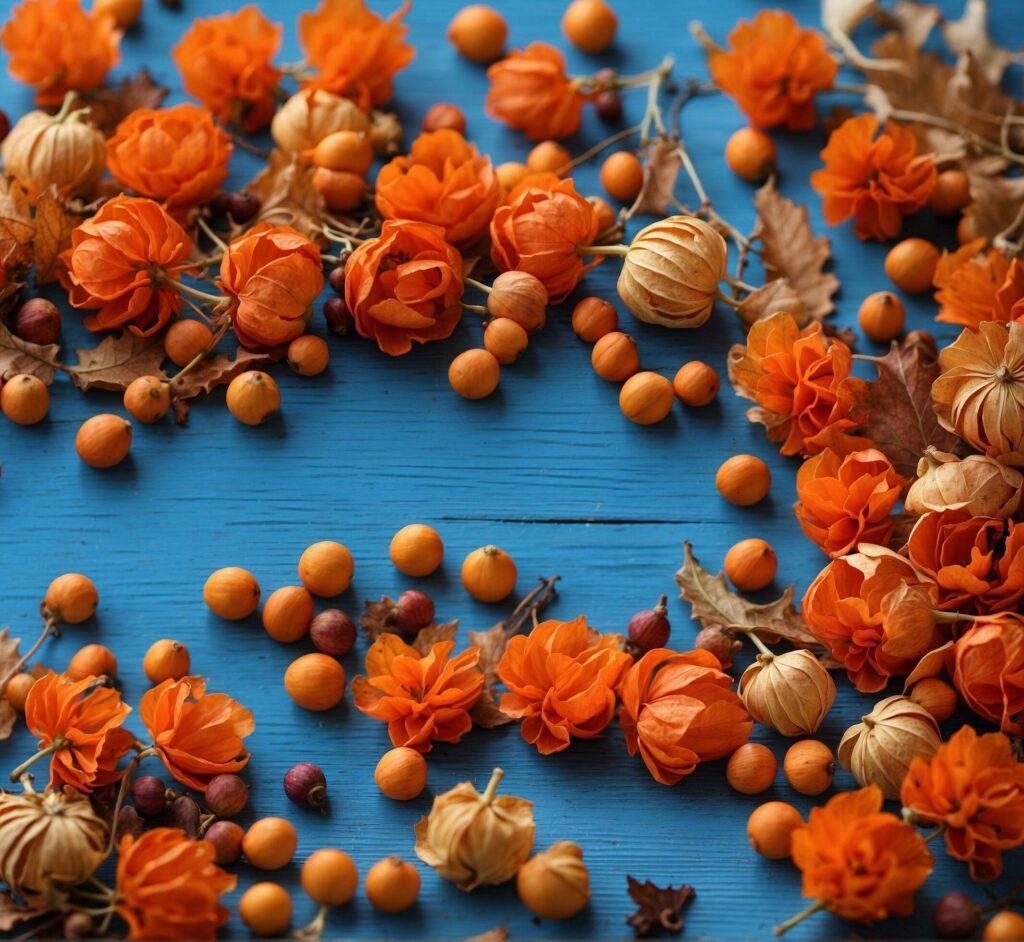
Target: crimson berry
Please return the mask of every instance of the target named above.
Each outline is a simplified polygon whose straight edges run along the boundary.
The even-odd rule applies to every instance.
[[[655,608],[638,612],[630,620],[628,626],[629,639],[636,647],[645,652],[657,648],[664,647],[668,640],[671,626],[667,616],[667,597],[663,594]]]
[[[345,266],[342,264],[333,268],[330,272],[328,278],[329,285],[334,292],[340,296],[344,294],[345,284]]]
[[[344,656],[352,649],[357,635],[357,627],[350,617],[339,609],[327,609],[316,615],[310,625],[309,634],[313,643],[320,652],[336,657]]]
[[[434,602],[428,594],[419,590],[406,590],[398,598],[392,623],[398,633],[408,637],[412,636],[433,622],[435,614]]]
[[[607,89],[598,93],[594,100],[595,110],[599,118],[606,123],[616,123],[621,119],[623,111],[622,99],[618,91]]]
[[[62,324],[60,312],[54,304],[45,298],[32,298],[23,303],[18,309],[14,317],[14,333],[20,338],[30,343],[45,345],[57,342],[60,337]]]
[[[946,939],[965,939],[973,936],[982,918],[981,909],[971,897],[961,892],[950,892],[939,898],[933,910],[933,924],[938,937]]]
[[[306,762],[301,762],[292,767],[286,774],[284,778],[284,789],[290,800],[302,807],[313,809],[322,809],[327,803],[327,785],[326,778],[322,770],[314,764]]]
[[[235,816],[245,808],[248,798],[248,786],[239,776],[232,774],[219,774],[212,778],[208,784],[205,796],[206,805],[211,812],[219,817],[229,818]]]
[[[133,804],[140,816],[147,818],[154,818],[163,815],[166,807],[166,787],[161,779],[152,775],[143,775],[133,779],[130,786],[129,791]]]
[[[228,213],[237,224],[244,224],[252,220],[260,212],[261,202],[259,198],[250,192],[245,190],[229,194],[228,201]]]
[[[214,846],[216,863],[220,865],[235,863],[241,855],[244,832],[240,825],[232,821],[223,820],[214,822],[206,831],[203,838]]]
[[[354,320],[344,300],[339,298],[329,298],[324,304],[323,310],[326,321],[331,331],[338,336],[349,336],[354,330]]]

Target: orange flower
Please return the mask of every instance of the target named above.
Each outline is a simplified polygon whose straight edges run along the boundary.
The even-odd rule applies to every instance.
[[[183,228],[157,203],[151,200],[120,195],[105,203],[97,213],[73,230],[70,247],[61,256],[60,279],[74,307],[98,309],[99,313],[86,316],[84,325],[95,332],[126,326],[134,333],[147,336],[160,330],[179,313],[183,302],[175,289],[165,282],[190,269],[191,241]]]
[[[831,134],[827,146],[821,153],[826,167],[811,174],[811,186],[823,196],[823,214],[829,225],[836,225],[851,217],[855,217],[855,233],[859,238],[884,240],[898,237],[902,227],[902,217],[914,213],[926,204],[935,186],[937,173],[933,154],[918,155],[916,138],[911,130],[890,122],[880,134],[878,120],[872,114],[864,114],[847,120]]]
[[[393,77],[413,60],[416,50],[403,40],[409,29],[401,21],[412,5],[408,0],[386,20],[367,8],[362,0],[323,0],[318,11],[299,14],[298,20],[299,37],[309,63],[318,73],[304,88],[320,88],[352,99],[365,110],[386,103],[393,95]]]
[[[889,677],[908,674],[924,654],[934,646],[936,635],[932,608],[934,591],[902,557],[874,546],[870,556],[862,552],[832,560],[809,586],[803,600],[803,614],[810,631],[825,644],[846,669],[849,677],[859,691],[869,693],[884,689]]]
[[[618,648],[622,638],[617,635],[599,635],[588,626],[583,615],[568,623],[550,620],[539,623],[527,636],[519,635],[510,639],[498,666],[498,676],[509,690],[500,699],[500,712],[521,722],[521,736],[544,756],[567,749],[572,738],[596,738],[614,718],[616,698],[614,690],[631,658]]]
[[[708,65],[713,78],[724,91],[736,99],[737,105],[755,127],[767,128],[782,125],[793,131],[812,129],[816,120],[814,97],[817,92],[831,88],[838,70],[838,62],[828,53],[823,36],[814,30],[802,29],[790,13],[780,10],[763,10],[751,21],[741,21],[729,35],[730,50],[715,47],[708,56]]]
[[[383,222],[380,237],[367,240],[357,247],[346,263],[345,300],[360,335],[375,340],[382,351],[393,356],[409,353],[413,342],[424,343],[449,337],[461,317],[461,300],[463,292],[462,257],[445,239],[443,229],[424,223],[400,220]]]
[[[953,253],[946,252],[939,261],[934,276],[934,283],[938,290],[934,298],[942,305],[936,319],[941,322],[957,324],[976,330],[982,322],[993,321],[1005,323],[1024,319],[1024,266],[1018,258],[1010,259],[1000,250],[993,247],[984,252],[985,240],[980,239],[965,244]]]
[[[59,105],[69,90],[81,92],[90,91],[101,84],[112,67],[118,63],[120,34],[111,16],[85,12],[79,0],[27,0],[13,10],[0,35],[0,41],[10,57],[8,67],[12,77],[36,88],[36,103],[41,106]]]
[[[196,675],[176,680],[166,680],[144,694],[139,705],[140,716],[152,739],[157,753],[171,775],[187,787],[203,792],[212,778],[220,774],[238,772],[247,764],[249,757],[242,740],[254,730],[255,725],[252,713],[226,694],[207,694],[205,681]]]
[[[828,911],[843,918],[865,923],[893,916],[909,916],[914,910],[914,895],[932,871],[934,860],[923,838],[915,828],[891,813],[882,812],[883,796],[878,786],[870,785],[857,791],[836,794],[822,807],[811,809],[807,826],[796,829],[792,837],[792,859],[803,875],[802,891],[805,897],[823,902]]]
[[[1004,733],[1015,736],[1024,736],[1024,617],[1014,612],[1003,612],[976,620],[954,646],[953,680],[964,700],[979,715],[999,725]]]
[[[1024,594],[1024,525],[992,517],[972,517],[965,511],[947,510],[925,513],[919,518],[910,534],[905,553],[912,563],[938,585],[940,609],[987,613],[1017,608]]]
[[[732,686],[732,679],[721,670],[721,664],[713,654],[702,649],[680,654],[664,649],[653,649],[628,669],[621,686],[622,705],[619,716],[630,756],[639,752],[652,776],[661,784],[671,785],[693,772],[699,762],[721,758],[733,752],[748,740],[753,724]]]
[[[289,226],[273,226],[263,221],[231,242],[222,259],[218,284],[232,299],[230,308],[235,334],[244,347],[268,347],[289,342],[303,333],[312,313],[312,304],[323,288],[324,280],[319,248],[308,238]]]
[[[151,830],[137,837],[126,835],[120,841],[117,867],[115,907],[119,916],[128,924],[130,939],[211,940],[216,938],[217,930],[228,921],[230,913],[218,900],[236,887],[237,879],[216,865],[214,845],[207,840],[190,841],[181,829],[164,827]]]
[[[371,646],[366,655],[366,675],[354,678],[352,689],[356,707],[368,716],[387,722],[390,739],[394,746],[406,746],[421,752],[430,752],[434,742],[456,743],[473,727],[469,711],[475,706],[483,690],[485,678],[477,667],[480,655],[480,648],[472,647],[453,658],[454,640],[435,643],[428,654],[423,655],[392,633],[382,633]]]
[[[77,682],[51,671],[35,682],[25,703],[26,726],[39,740],[40,749],[51,749],[49,789],[56,789],[67,785],[86,794],[118,781],[123,773],[117,769],[119,760],[134,746],[134,736],[122,727],[132,708],[122,702],[120,693],[115,689],[97,686],[96,677],[89,677]]]
[[[1000,732],[979,736],[971,726],[963,726],[929,759],[915,757],[911,763],[901,789],[901,802],[924,823],[945,825],[946,848],[952,857],[969,863],[972,879],[993,880],[1002,873],[1002,851],[1024,846],[1024,763],[1016,760],[1010,740]]]
[[[823,549],[829,556],[836,557],[852,551],[859,542],[887,544],[895,522],[891,514],[905,481],[893,468],[888,458],[875,448],[853,452],[842,458],[829,448],[816,455],[806,460],[798,471],[796,484],[799,501],[793,506],[797,519],[808,538]]]
[[[500,199],[500,187],[489,157],[483,156],[456,131],[444,129],[429,133],[424,133],[413,142],[410,155],[396,157],[381,169],[376,182],[376,205],[384,218],[419,221],[442,227],[448,242],[458,245],[471,242],[486,230]]]
[[[162,201],[170,213],[178,214],[210,199],[218,190],[228,174],[228,165],[233,147],[230,137],[214,124],[210,112],[190,104],[181,104],[167,109],[136,109],[120,122],[114,134],[107,142],[107,164],[111,172],[123,186],[145,196]]]
[[[486,98],[485,110],[488,115],[514,129],[522,131],[530,140],[559,139],[572,135],[579,127],[583,104],[587,100],[577,81],[567,77],[564,57],[554,46],[536,41],[522,51],[514,51],[506,58],[490,66],[487,72],[491,85]]]
[[[235,123],[249,134],[266,125],[274,114],[276,89],[283,73],[272,64],[281,40],[281,27],[268,21],[256,6],[247,6],[236,12],[195,20],[171,54],[181,74],[185,90],[213,112],[222,123]]]
[[[500,206],[494,215],[490,228],[492,241],[491,259],[500,271],[517,270],[532,274],[543,283],[552,302],[559,303],[577,286],[585,273],[601,261],[601,257],[590,258],[585,264],[577,249],[592,244],[598,233],[597,215],[592,204],[578,194],[571,178],[551,183],[550,187],[532,186],[524,191],[510,204]]]
[[[851,371],[852,353],[845,343],[828,341],[818,323],[811,324],[801,330],[789,313],[778,313],[754,323],[748,335],[746,345],[735,345],[730,352],[728,364],[730,378],[738,394],[759,404],[747,412],[748,420],[764,424],[770,440],[783,442],[779,452],[785,455],[813,455],[827,446],[844,454],[855,449],[871,447],[869,441],[846,434],[857,423],[849,417],[850,401],[842,384]]]

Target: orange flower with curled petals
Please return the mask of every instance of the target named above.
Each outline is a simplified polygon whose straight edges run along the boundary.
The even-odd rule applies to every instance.
[[[829,556],[841,556],[853,550],[859,542],[887,544],[895,522],[891,514],[905,481],[893,468],[888,458],[876,449],[856,451],[842,457],[827,448],[817,455],[807,459],[798,471],[796,484],[799,501],[794,505],[794,512],[805,534]]]
[[[784,10],[763,10],[751,21],[741,21],[728,36],[729,49],[713,48],[708,55],[708,66],[715,81],[737,104],[755,127],[766,128],[782,125],[793,131],[810,130],[816,120],[814,98],[817,92],[831,88],[838,71],[838,63],[828,52],[824,37],[815,30],[801,28],[794,16]]]
[[[517,270],[532,274],[543,283],[552,302],[559,303],[577,286],[586,272],[603,260],[599,255],[585,262],[577,250],[592,244],[598,233],[598,220],[594,206],[578,193],[571,179],[551,180],[549,186],[532,185],[520,193],[513,202],[499,207],[492,218],[490,229],[492,241],[491,259],[500,271]]]
[[[359,334],[376,342],[382,351],[394,357],[408,353],[414,344],[443,339],[450,336],[461,317],[461,299],[463,294],[462,255],[445,240],[442,228],[425,223],[401,220],[383,222],[379,237],[366,240],[350,255],[345,267],[345,300]]]
[[[218,285],[230,298],[229,311],[237,338],[244,347],[269,347],[289,342],[303,333],[312,313],[312,304],[322,290],[324,281],[319,248],[310,239],[289,226],[273,226],[263,221],[231,242],[221,262]]]
[[[139,703],[139,714],[153,741],[153,747],[170,774],[178,781],[190,788],[204,792],[211,778],[224,773],[236,773],[246,766],[249,756],[242,740],[254,731],[255,725],[252,713],[228,695],[216,693],[207,694],[205,680],[197,676],[189,676],[176,680],[167,680],[146,692]]]
[[[25,716],[27,729],[38,738],[40,749],[51,749],[49,789],[57,789],[66,785],[86,794],[120,780],[124,772],[118,770],[118,762],[133,746],[136,738],[122,726],[132,709],[122,701],[119,691],[97,685],[97,678],[90,677],[77,681],[51,671],[35,682],[25,703]]]
[[[324,0],[317,11],[300,14],[298,20],[299,39],[316,74],[303,88],[319,88],[352,99],[366,111],[391,99],[393,91],[393,77],[413,60],[416,50],[403,40],[409,29],[401,21],[412,5],[408,0],[386,20],[367,8],[363,0]]]
[[[1004,733],[1015,736],[1024,736],[1024,617],[1013,611],[979,617],[954,645],[953,681],[966,703],[979,715],[999,725]]]
[[[210,199],[219,189],[228,174],[228,165],[233,148],[230,137],[213,123],[211,112],[190,104],[181,104],[167,109],[136,109],[120,122],[112,137],[107,140],[107,164],[110,171],[123,186],[141,195],[161,201],[172,214],[178,214]]]
[[[1011,741],[1003,733],[991,733],[979,736],[971,726],[963,726],[928,759],[917,757],[912,759],[901,789],[901,801],[923,824],[944,825],[947,852],[956,859],[968,862],[972,878],[981,881],[996,879],[1003,871],[1002,852],[1024,846],[1024,763],[1016,760]]]
[[[828,911],[839,917],[867,924],[893,916],[909,916],[914,910],[914,895],[933,870],[934,860],[924,839],[914,827],[893,814],[882,811],[884,795],[876,785],[870,785],[859,790],[835,795],[822,807],[812,808],[807,825],[794,830],[792,838],[792,860],[803,875],[802,888],[803,896],[823,903]]]
[[[721,758],[733,752],[748,740],[753,723],[732,686],[732,678],[723,672],[718,658],[703,649],[680,654],[666,649],[655,649],[648,652],[626,672],[620,691],[622,702],[619,717],[630,755],[640,754],[651,775],[661,784],[672,785],[693,772],[700,762]]]
[[[71,247],[61,254],[58,274],[62,285],[68,291],[70,304],[77,308],[98,309],[98,313],[87,315],[83,321],[89,330],[95,331],[126,327],[134,333],[147,336],[159,331],[179,313],[183,302],[174,287],[168,283],[191,269],[192,242],[184,229],[157,203],[151,200],[120,195],[105,203],[95,215],[85,221],[72,232]]]
[[[87,92],[101,85],[110,69],[118,63],[120,34],[111,16],[86,11],[79,0],[27,0],[13,10],[0,35],[0,42],[9,55],[8,71],[16,79],[35,88],[37,106],[59,106],[68,91]]]
[[[534,42],[522,51],[514,51],[506,58],[488,67],[487,76],[491,83],[485,102],[487,115],[526,135],[530,140],[561,139],[572,135],[579,128],[583,104],[588,100],[581,90],[579,81],[568,78],[564,57],[557,48],[542,42]]]
[[[437,642],[425,656],[402,641],[396,634],[383,633],[374,641],[366,655],[366,676],[355,677],[352,687],[355,705],[364,714],[388,723],[389,736],[394,746],[406,746],[423,753],[431,751],[434,742],[456,743],[473,727],[469,712],[476,704],[484,689],[484,676],[477,667],[480,655],[480,648],[472,647],[452,658],[455,641]]]
[[[128,925],[130,939],[211,940],[216,938],[217,930],[229,920],[230,912],[218,900],[236,887],[237,879],[216,865],[214,844],[203,840],[191,841],[181,829],[163,827],[148,831],[137,837],[126,835],[119,841],[114,903],[117,913]]]
[[[384,218],[419,221],[438,226],[444,230],[446,240],[455,245],[470,243],[486,230],[500,199],[500,186],[489,157],[483,156],[455,130],[442,129],[434,132],[422,134],[413,142],[409,156],[397,156],[380,170],[376,183],[376,205]]]
[[[186,92],[198,100],[224,123],[232,123],[251,133],[266,125],[275,113],[275,93],[283,73],[272,64],[280,44],[281,27],[270,22],[256,6],[246,6],[236,12],[195,20],[172,51],[172,57],[180,72]]]
[[[510,639],[498,667],[498,676],[509,690],[501,696],[499,708],[505,715],[521,721],[521,736],[544,756],[567,749],[572,738],[596,738],[614,718],[616,698],[614,691],[631,657],[619,649],[621,637],[617,635],[598,635],[587,624],[584,615],[568,623],[551,620],[540,623],[526,636],[519,635]]]
[[[935,298],[941,306],[936,318],[940,322],[958,324],[976,331],[982,322],[993,321],[1005,323],[1024,319],[1024,264],[1017,258],[1010,259],[1001,251],[995,248],[984,250],[985,240],[981,239],[964,244],[957,251],[944,253],[937,265],[933,280],[937,290]]]
[[[911,130],[891,122],[879,133],[879,123],[872,114],[864,114],[847,120],[831,134],[828,144],[821,153],[825,167],[810,174],[812,187],[823,196],[823,214],[829,225],[837,225],[851,217],[855,218],[855,234],[862,239],[874,238],[883,241],[900,235],[903,217],[919,210],[926,204],[935,186],[937,175],[933,154],[917,154],[917,140]]]

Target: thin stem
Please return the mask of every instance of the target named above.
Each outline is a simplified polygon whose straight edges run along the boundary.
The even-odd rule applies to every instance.
[[[317,914],[311,922],[301,930],[296,933],[297,937],[303,939],[320,939],[323,933],[327,916],[331,908],[326,905],[321,905],[318,910]]]
[[[835,82],[831,87],[830,91],[855,94],[859,96],[863,96],[868,92],[869,85],[861,83],[853,83]]]
[[[722,277],[731,287],[750,292],[757,290],[756,287],[741,281],[740,281],[727,273]]]
[[[755,631],[745,628],[740,628],[743,632],[753,643],[760,653],[770,658],[774,658],[774,654],[758,636]]]
[[[826,904],[824,900],[817,900],[797,914],[776,926],[773,931],[773,935],[780,936],[806,919],[825,908]]]
[[[948,829],[948,825],[945,822],[941,823],[932,831],[923,836],[923,840],[927,843],[945,834]]]
[[[172,287],[176,290],[191,297],[217,305],[221,304],[226,300],[224,296],[211,294],[194,288],[177,280],[169,278],[165,278],[164,283]]]
[[[1005,146],[991,142],[958,123],[922,112],[899,109],[895,109],[889,114],[893,119],[930,125],[957,134],[975,146],[990,153],[998,154],[1010,161],[1020,165],[1024,165],[1024,155],[1020,154]]]
[[[10,779],[13,783],[19,781],[29,768],[39,760],[63,748],[67,745],[67,740],[62,736],[58,736],[48,745],[42,748],[22,763],[10,773]]]
[[[20,673],[22,669],[40,648],[46,639],[51,636],[59,633],[57,620],[50,615],[45,620],[43,630],[38,639],[7,673],[0,682],[0,695],[6,688],[8,683],[16,674]]]
[[[103,857],[109,857],[115,847],[117,834],[118,817],[128,791],[132,774],[144,758],[155,754],[154,748],[150,746],[136,753],[125,770],[121,782],[111,818],[111,827],[109,840]]]
[[[492,287],[484,283],[468,277],[463,279],[465,284],[478,290],[486,294],[490,294],[492,290]]]
[[[736,310],[740,310],[740,302],[730,297],[720,290],[718,290],[716,294],[716,298]]]
[[[230,318],[224,317],[222,323],[206,348],[195,355],[192,360],[183,367],[173,376],[166,380],[167,384],[172,384],[176,381],[181,379],[189,372],[200,362],[211,353],[227,331],[231,323]]]
[[[485,791],[481,796],[481,802],[488,805],[493,801],[498,787],[504,775],[502,768],[495,768]]]
[[[636,125],[619,131],[594,145],[556,171],[559,176],[563,176],[573,169],[585,163],[609,147],[627,138],[640,133],[642,126]]]
[[[628,253],[629,247],[625,245],[597,245],[585,246],[579,245],[575,248],[578,256],[614,256],[625,257]]]
[[[228,251],[228,246],[212,228],[211,228],[203,217],[199,215],[196,220],[198,225],[209,238],[224,252]]]
[[[479,305],[463,303],[461,306],[464,311],[473,313],[485,317],[489,315],[489,311],[486,307]]]

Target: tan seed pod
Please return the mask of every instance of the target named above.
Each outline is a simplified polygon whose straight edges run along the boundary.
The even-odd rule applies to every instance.
[[[310,151],[328,135],[337,131],[348,130],[363,134],[370,133],[371,123],[369,116],[352,101],[321,89],[308,89],[292,95],[276,113],[271,124],[271,134],[278,147],[289,154]]]
[[[539,917],[553,920],[569,918],[577,913],[589,902],[591,895],[588,869],[584,863],[582,849],[572,841],[559,841],[546,850],[533,856],[519,870],[517,876],[517,890],[524,904]]]
[[[828,672],[811,652],[806,650],[794,650],[781,655],[761,654],[742,676],[739,685],[739,693],[748,712],[754,720],[789,737],[794,737],[812,734],[817,730],[833,704],[836,694],[835,684]]]
[[[973,516],[990,516],[1008,518],[1014,515],[1019,507],[1024,489],[1024,474],[988,456],[973,454],[961,459],[955,455],[929,448],[926,454],[918,463],[917,478],[910,488],[904,502],[905,508],[909,513],[920,515],[930,511],[962,510]]]

